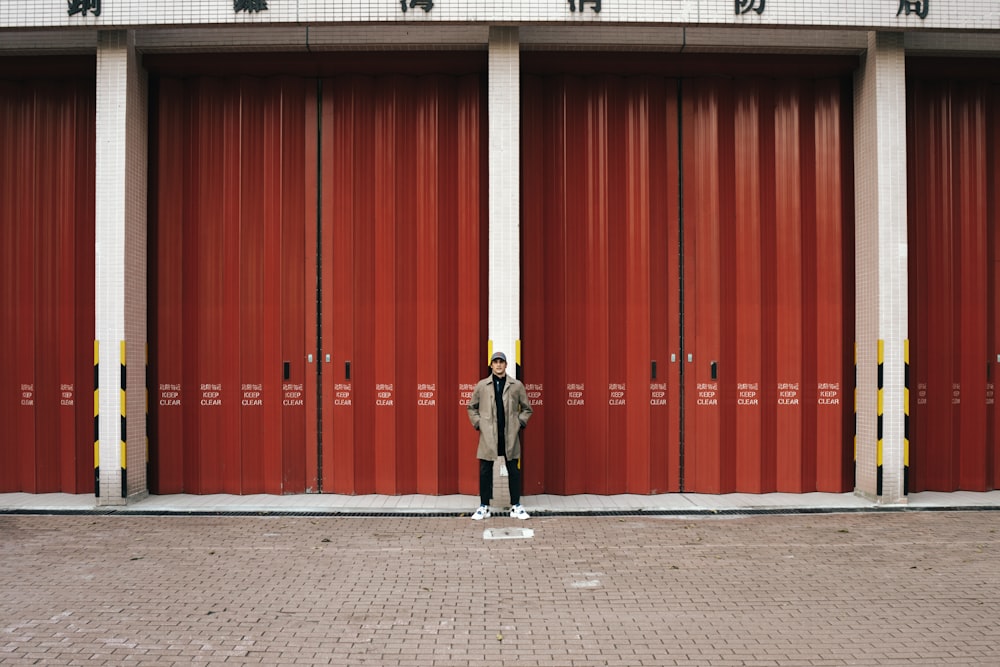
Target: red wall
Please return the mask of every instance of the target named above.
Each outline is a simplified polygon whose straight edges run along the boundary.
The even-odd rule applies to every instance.
[[[997,312],[997,193],[1000,182],[1000,92],[996,85],[968,80],[913,77],[907,81],[909,267],[910,285],[910,491],[990,490],[1000,487],[1000,462],[994,393],[998,367]]]
[[[94,352],[94,79],[66,80],[0,81],[0,231],[0,358],[0,422],[6,426],[0,441],[0,492],[94,492]]]

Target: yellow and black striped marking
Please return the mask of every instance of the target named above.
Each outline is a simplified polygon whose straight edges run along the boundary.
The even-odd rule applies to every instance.
[[[123,498],[127,496],[127,418],[126,399],[127,393],[126,350],[126,342],[121,340],[120,345],[120,446],[121,468],[121,494]]]
[[[521,381],[522,377],[521,354],[521,342],[519,339],[515,341],[515,378]]]
[[[910,393],[910,368],[909,359],[910,355],[909,346],[909,340],[905,338],[904,343],[904,421],[903,482],[903,492],[904,496],[908,495],[909,463],[909,450],[910,446],[909,437]]]
[[[877,389],[877,483],[876,496],[883,496],[883,448],[884,426],[884,340],[879,339],[877,352],[878,356]]]
[[[95,497],[100,497],[100,482],[99,431],[99,341],[94,340],[94,354],[93,365],[94,369],[93,384],[93,390],[94,394],[93,401],[94,437],[94,489]]]
[[[150,478],[149,435],[150,424],[149,411],[149,347],[147,342],[145,349],[145,438],[146,476],[147,482]]]
[[[522,381],[521,354],[521,341],[519,339],[515,341],[515,378]],[[523,448],[521,458],[518,459],[518,469],[522,470],[523,452]]]
[[[857,433],[858,397],[858,345],[855,340],[854,347],[854,390],[853,394],[854,410],[854,430],[853,437],[854,453],[853,460],[855,464],[855,471],[857,467]]]

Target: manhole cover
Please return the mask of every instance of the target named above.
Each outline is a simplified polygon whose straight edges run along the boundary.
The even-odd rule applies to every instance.
[[[500,539],[520,539],[533,538],[534,534],[533,529],[527,528],[491,528],[484,530],[483,540]]]

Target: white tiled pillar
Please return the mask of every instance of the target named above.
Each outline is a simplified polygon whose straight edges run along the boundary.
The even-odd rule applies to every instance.
[[[856,249],[857,437],[856,444],[856,493],[883,503],[904,503],[905,409],[905,350],[908,334],[907,222],[905,57],[902,33],[871,33],[868,37],[868,49],[855,79],[854,136],[855,147]],[[880,348],[883,362],[880,374]]]
[[[147,80],[135,50],[134,31],[103,31],[98,35],[96,98],[96,214],[95,273],[96,309],[95,333],[99,354],[98,505],[118,505],[147,495],[146,460],[146,189],[147,167]]]
[[[489,337],[493,350],[504,351],[508,358],[509,372],[514,373],[520,334],[520,256],[519,233],[520,207],[520,160],[519,156],[520,136],[519,33],[517,27],[491,27],[489,33],[488,83],[489,113]]]

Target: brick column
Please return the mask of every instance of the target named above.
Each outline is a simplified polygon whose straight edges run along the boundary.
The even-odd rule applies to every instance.
[[[146,454],[146,199],[147,159],[147,80],[135,50],[134,31],[102,31],[98,35],[96,97],[96,212],[95,277],[96,307],[95,338],[97,345],[99,408],[97,462],[99,467],[97,505],[119,505],[147,495]]]
[[[904,466],[906,451],[905,360],[908,331],[906,110],[903,34],[871,32],[868,37],[868,49],[855,80],[854,128],[856,211],[856,315],[857,383],[856,493],[881,503],[905,503]]]
[[[510,373],[515,373],[515,364],[520,361],[517,355],[520,333],[520,255],[519,232],[520,208],[520,176],[519,149],[520,145],[519,34],[517,27],[491,27],[489,33],[488,85],[489,109],[489,338],[492,350],[501,350],[507,354]]]
[[[489,121],[489,286],[488,322],[489,352],[496,350],[504,351],[508,360],[508,373],[517,377],[520,364],[520,242],[519,233],[520,209],[520,139],[519,32],[517,27],[490,27],[489,34],[488,77]],[[494,508],[510,503],[504,465],[502,456],[494,467]]]

